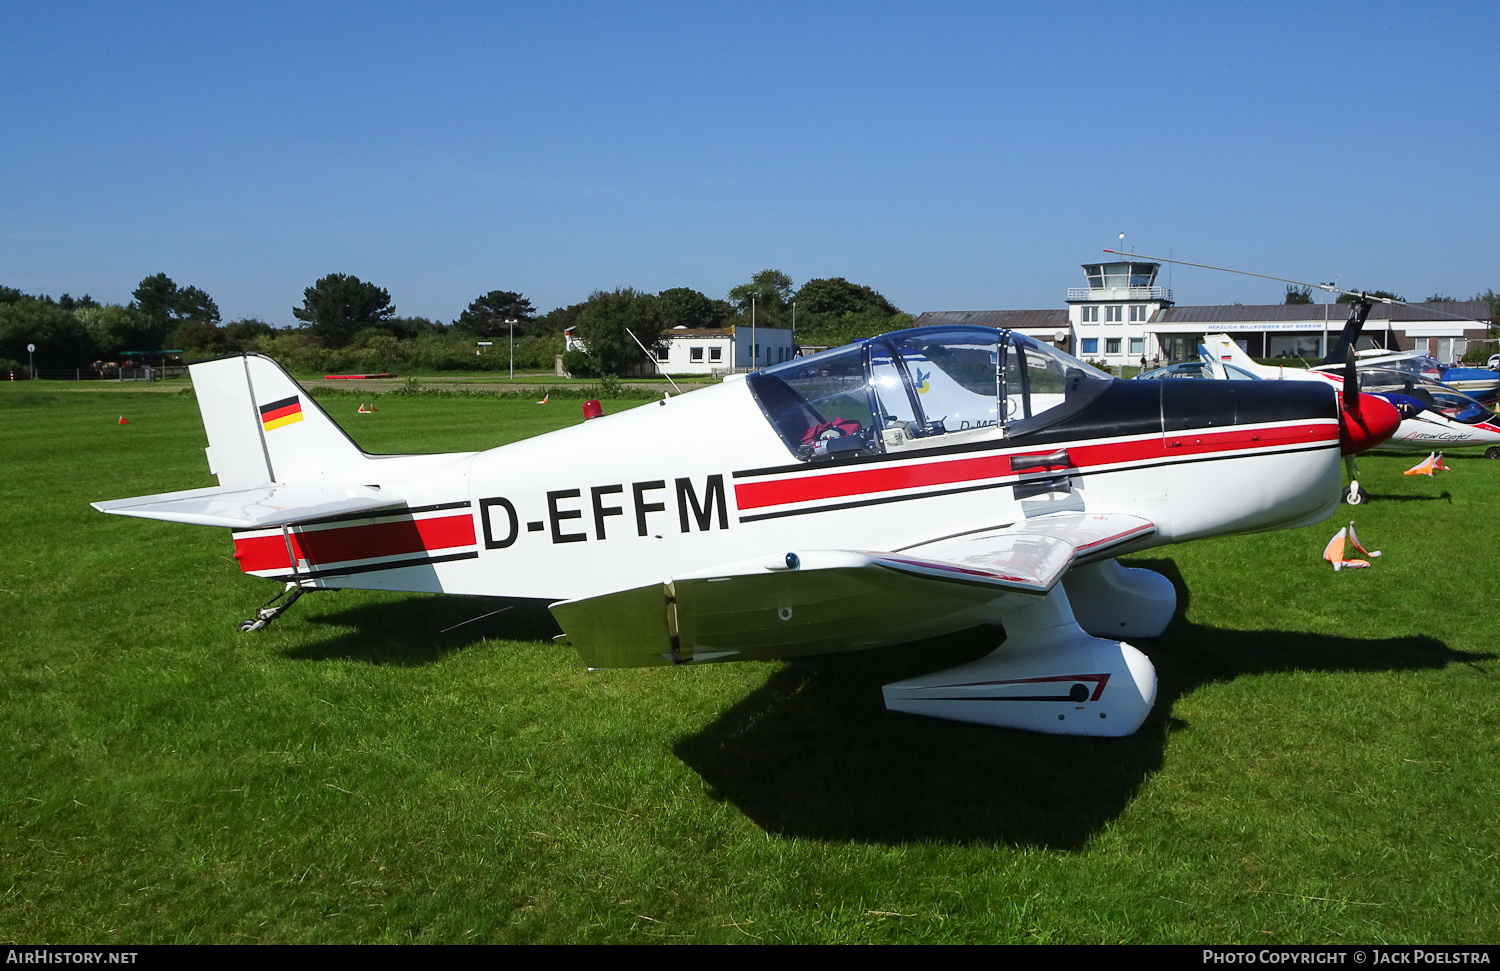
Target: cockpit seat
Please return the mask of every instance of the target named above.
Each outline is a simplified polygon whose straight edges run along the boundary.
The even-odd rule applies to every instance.
[[[836,417],[829,421],[816,424],[807,431],[801,443],[805,453],[812,456],[823,456],[863,451],[868,444],[861,423],[853,419]]]

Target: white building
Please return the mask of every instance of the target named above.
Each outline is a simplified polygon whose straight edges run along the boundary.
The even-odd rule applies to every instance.
[[[1141,358],[1166,362],[1197,359],[1197,347],[1207,333],[1229,333],[1253,358],[1322,357],[1341,331],[1350,309],[1343,304],[1176,306],[1170,289],[1156,285],[1159,263],[1130,261],[1082,265],[1089,286],[1068,289],[1065,310],[927,312],[916,319],[915,326],[966,324],[1013,329],[1062,348],[1083,359],[1101,361],[1112,366],[1139,365]],[[1447,364],[1460,358],[1470,342],[1487,340],[1491,314],[1487,301],[1461,301],[1391,305],[1376,303],[1366,320],[1361,345],[1425,351]]]
[[[674,375],[689,374],[710,374],[738,369],[757,369],[789,360],[793,357],[792,331],[785,329],[761,327],[730,326],[726,328],[696,328],[678,327],[661,332],[654,360],[660,372]],[[571,350],[585,350],[584,346],[570,330],[566,334],[566,349]],[[642,373],[649,373],[651,369],[643,366]]]

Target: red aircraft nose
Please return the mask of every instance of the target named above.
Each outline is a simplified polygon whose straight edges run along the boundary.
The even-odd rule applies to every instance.
[[[1360,393],[1353,407],[1341,407],[1340,424],[1341,453],[1346,456],[1355,454],[1377,447],[1393,435],[1401,421],[1401,417],[1395,406],[1383,398],[1372,394]]]

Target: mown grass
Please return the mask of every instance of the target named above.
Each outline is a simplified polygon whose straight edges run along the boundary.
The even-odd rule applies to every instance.
[[[1181,613],[1165,637],[1143,644],[1162,680],[1156,710],[1137,736],[1121,740],[1048,738],[884,712],[879,685],[972,656],[996,640],[985,630],[899,648],[796,662],[586,673],[544,612],[528,605],[445,631],[507,602],[349,592],[317,593],[257,636],[234,629],[275,587],[239,575],[224,532],[97,515],[88,501],[211,484],[195,405],[185,395],[50,393],[0,387],[0,442],[4,455],[0,595],[0,938],[22,942],[1010,942],[1494,942],[1500,935],[1500,758],[1492,540],[1500,520],[1500,463],[1450,455],[1454,471],[1433,479],[1401,476],[1413,458],[1361,459],[1375,503],[1353,511],[1363,538],[1386,554],[1369,570],[1334,574],[1318,557],[1335,524],[1171,547],[1135,561],[1165,571],[1182,591]],[[384,397],[375,416],[354,415],[355,400],[323,402],[372,451],[485,448],[577,420],[577,402]]]

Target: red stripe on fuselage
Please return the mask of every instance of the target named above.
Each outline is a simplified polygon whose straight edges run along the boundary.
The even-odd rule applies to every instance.
[[[944,462],[863,469],[835,474],[801,475],[791,478],[735,485],[736,503],[741,511],[775,505],[944,484],[961,481],[1002,477],[1010,474],[1010,456],[990,455]]]
[[[293,555],[310,566],[442,550],[476,545],[472,515],[433,518],[310,530],[292,529],[290,536]],[[244,573],[278,569],[290,571],[286,538],[278,534],[235,538],[236,555]]]
[[[976,456],[944,461],[863,468],[850,471],[818,474],[799,473],[786,478],[735,484],[736,502],[741,511],[780,505],[1006,477],[1012,475],[1011,458],[1049,455],[1050,450]],[[1335,420],[1286,426],[1229,428],[1221,431],[1201,429],[1131,440],[1107,441],[1091,444],[1059,444],[1053,448],[1067,448],[1070,464],[1027,468],[1024,473],[1053,474],[1106,466],[1202,454],[1338,441],[1338,425]]]

